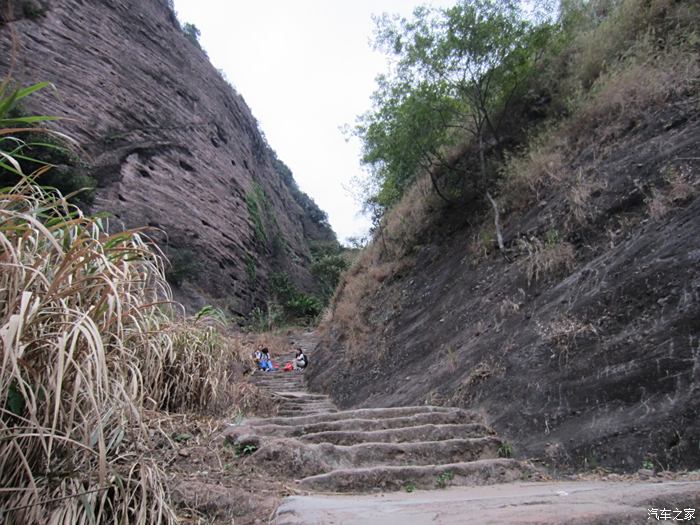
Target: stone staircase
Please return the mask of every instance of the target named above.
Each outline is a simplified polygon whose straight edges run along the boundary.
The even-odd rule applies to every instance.
[[[291,478],[300,490],[310,492],[355,493],[442,488],[449,486],[482,485],[529,479],[537,476],[535,469],[527,463],[502,457],[509,449],[477,413],[457,408],[432,406],[421,406],[349,410],[339,411],[326,395],[307,393],[302,372],[255,372],[252,381],[278,402],[279,410],[276,417],[247,420],[228,431],[227,440],[242,449],[247,445],[256,450],[249,458],[255,465],[279,476]]]
[[[368,523],[379,525],[416,524],[508,523],[561,525],[603,523],[641,523],[647,520],[648,507],[700,508],[700,481],[660,482],[542,481],[547,478],[529,463],[508,458],[509,446],[501,440],[478,413],[453,407],[425,406],[339,410],[327,396],[307,392],[303,373],[277,371],[272,373],[256,372],[251,380],[278,403],[278,414],[274,417],[250,419],[229,428],[225,439],[239,450],[255,451],[244,459],[244,467],[251,476],[262,470],[268,478],[280,481],[292,495],[284,499],[269,522],[278,525],[364,525]],[[448,489],[426,492],[418,489]]]

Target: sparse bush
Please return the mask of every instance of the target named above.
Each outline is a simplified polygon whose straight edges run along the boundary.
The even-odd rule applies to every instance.
[[[438,475],[436,482],[436,487],[443,489],[447,487],[454,478],[454,473],[451,471],[446,471]]]
[[[677,167],[668,167],[665,172],[664,178],[669,187],[668,190],[668,196],[672,203],[684,203],[698,192],[696,186],[698,182],[697,177],[691,167],[687,165]]]
[[[309,322],[319,315],[323,307],[321,302],[317,298],[299,291],[286,273],[277,273],[272,275],[270,282],[270,292],[275,301],[282,307],[284,318],[289,321],[299,320],[305,322]]]
[[[566,355],[575,345],[575,341],[578,336],[585,335],[597,335],[598,333],[595,327],[591,324],[566,316],[553,320],[545,324],[537,322],[537,330],[540,337],[557,350]]]
[[[136,459],[126,460],[143,439],[140,412],[142,400],[158,393],[143,389],[143,359],[162,345],[159,327],[167,316],[157,304],[168,295],[161,261],[139,234],[130,231],[108,236],[101,221],[88,218],[53,191],[45,191],[26,180],[13,188],[0,191],[1,244],[0,315],[4,344],[5,365],[0,370],[0,462],[0,485],[13,490],[0,494],[3,509],[31,505],[16,512],[6,511],[7,520],[26,523],[91,521],[101,514],[103,520],[174,523],[173,515],[166,502],[159,469],[154,464]],[[51,507],[41,502],[58,497],[67,497]],[[135,515],[125,502],[141,501]],[[82,505],[75,495],[87,493],[89,504]],[[53,476],[54,471],[69,473],[60,477]]]
[[[191,318],[182,320],[163,328],[164,336],[157,350],[150,353],[141,368],[145,387],[157,409],[172,412],[194,411],[214,413],[219,413],[230,407],[233,396],[233,384],[229,375],[229,364],[233,358],[220,330],[224,323],[223,313],[206,309]]]
[[[201,268],[201,264],[198,260],[195,253],[190,248],[173,248],[168,251],[169,266],[166,269],[165,275],[168,282],[176,286],[180,286],[186,280],[191,280],[196,277]]]
[[[481,224],[477,232],[473,234],[471,240],[467,246],[467,250],[471,258],[472,264],[476,265],[487,258],[493,253],[496,241],[495,228],[493,222],[489,221]]]
[[[645,200],[647,207],[649,216],[655,221],[659,221],[671,211],[676,206],[683,203],[696,194],[697,190],[694,183],[693,173],[691,169],[668,167],[664,175],[665,188],[652,188],[651,193]]]
[[[565,241],[559,239],[558,234],[554,231],[550,231],[545,242],[533,236],[530,240],[518,239],[519,248],[527,253],[526,257],[523,263],[526,269],[528,284],[538,280],[542,274],[553,275],[563,271],[569,271],[573,268],[575,261],[575,251],[573,245]]]
[[[579,172],[576,177],[571,183],[567,192],[567,199],[572,213],[577,223],[580,225],[584,224],[590,217],[591,213],[591,199],[593,194],[604,187],[603,183],[585,177]]]
[[[201,32],[195,24],[185,22],[182,26],[183,33],[187,39],[191,42],[198,48],[202,51],[202,47],[200,41]]]
[[[504,180],[504,185],[501,192],[509,210],[514,211],[522,210],[528,207],[534,202],[539,202],[543,193],[560,183],[566,176],[562,141],[558,138],[553,130],[547,130],[531,140],[528,148],[516,155],[507,156],[502,169],[502,176]]]
[[[502,458],[511,458],[513,455],[513,448],[512,446],[509,442],[506,441],[502,442],[498,449],[498,456]]]

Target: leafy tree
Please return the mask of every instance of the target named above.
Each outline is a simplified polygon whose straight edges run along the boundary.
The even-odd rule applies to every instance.
[[[194,44],[200,49],[203,49],[199,40],[201,35],[201,31],[197,27],[196,25],[192,23],[187,22],[182,25],[182,30],[187,39],[189,40]]]
[[[326,254],[315,260],[311,267],[311,272],[318,280],[321,284],[323,298],[327,301],[333,293],[340,279],[340,275],[349,265],[347,259],[339,252],[334,254]]]
[[[522,15],[518,3],[511,0],[461,0],[456,6],[440,10],[420,7],[415,10],[411,19],[385,15],[377,19],[375,44],[393,59],[392,73],[378,78],[378,87],[373,96],[373,109],[360,117],[355,131],[363,143],[363,160],[378,183],[378,191],[368,199],[369,206],[384,209],[397,201],[421,168],[431,172],[434,187],[446,201],[454,197],[440,190],[435,166],[451,167],[446,155],[451,146],[472,137],[478,147],[481,178],[485,177],[484,153],[488,139],[500,145],[504,120],[552,31],[547,23],[534,24]]]

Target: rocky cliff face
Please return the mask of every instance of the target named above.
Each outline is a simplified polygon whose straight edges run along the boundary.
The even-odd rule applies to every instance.
[[[302,290],[313,290],[309,246],[315,242],[336,242],[323,214],[308,197],[298,190],[289,172],[269,148],[243,98],[212,67],[203,51],[185,37],[166,0],[18,0],[0,2],[3,24],[0,28],[1,71],[24,85],[47,80],[56,86],[55,92],[45,91],[28,103],[43,113],[70,117],[59,126],[82,144],[90,175],[97,179],[98,188],[93,210],[113,213],[112,228],[147,226],[157,229],[152,233],[172,260],[178,298],[194,308],[210,302],[229,307],[233,313],[245,314],[265,301],[270,273],[285,271]]]
[[[635,470],[648,460],[657,468],[696,468],[700,461],[699,422],[700,352],[700,196],[689,185],[662,217],[648,217],[652,187],[672,192],[660,174],[674,168],[698,185],[698,160],[692,160],[700,139],[700,121],[688,122],[670,110],[645,123],[644,132],[628,134],[606,158],[595,158],[597,174],[608,181],[593,196],[591,226],[578,229],[570,238],[577,262],[558,275],[527,279],[527,254],[507,263],[497,253],[477,265],[467,248],[472,235],[457,211],[442,218],[440,231],[432,230],[419,240],[409,261],[388,276],[378,265],[357,275],[379,280],[374,293],[366,293],[351,312],[367,328],[363,346],[366,353],[359,355],[350,342],[352,331],[342,319],[351,282],[341,289],[334,314],[308,376],[314,389],[329,393],[341,407],[368,407],[442,403],[483,410],[497,430],[515,444],[516,452],[561,467],[592,468],[598,466]],[[521,222],[507,225],[504,232],[506,243],[543,235],[572,217],[566,211],[566,196],[552,192]],[[585,171],[590,159],[580,158],[577,165]]]

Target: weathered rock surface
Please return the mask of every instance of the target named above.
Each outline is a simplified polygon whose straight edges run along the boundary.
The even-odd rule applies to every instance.
[[[226,440],[241,450],[247,445],[255,449],[248,461],[272,476],[296,480],[302,490],[341,492],[396,491],[405,487],[422,488],[440,488],[449,485],[477,485],[536,478],[541,474],[526,462],[498,457],[505,453],[505,445],[484,422],[480,414],[457,408],[424,406],[337,411],[327,396],[307,394],[303,373],[278,371],[270,373],[257,372],[252,380],[278,402],[280,416],[247,420],[226,430]]]
[[[194,308],[213,302],[242,315],[264,301],[270,272],[287,272],[299,287],[309,292],[315,287],[309,272],[310,259],[309,242],[335,240],[323,214],[296,186],[289,172],[274,158],[243,98],[214,69],[203,52],[185,37],[165,0],[90,2],[79,0],[3,0],[0,5],[3,16],[0,28],[0,75],[10,73],[22,85],[48,80],[56,86],[56,92],[45,90],[28,102],[28,109],[72,118],[58,125],[83,145],[90,173],[99,183],[93,211],[107,211],[113,213],[112,228],[148,226],[162,230],[153,234],[170,257],[177,260],[185,275],[176,297]]]
[[[420,237],[403,269],[380,281],[355,304],[340,304],[338,311],[353,313],[331,319],[316,355],[318,365],[308,371],[311,390],[328,393],[341,408],[401,406],[408,404],[439,403],[483,411],[498,434],[513,444],[515,452],[566,469],[587,469],[601,466],[634,472],[647,462],[664,469],[697,468],[700,463],[700,187],[700,123],[696,112],[697,97],[650,109],[646,117],[603,144],[593,142],[566,168],[571,173],[583,173],[596,188],[586,199],[584,225],[574,218],[567,186],[545,188],[528,213],[505,221],[504,238],[514,260],[507,263],[497,252],[477,263],[466,249],[476,232],[467,225],[468,211],[457,207],[445,211]],[[561,272],[541,272],[538,278],[527,278],[528,251],[518,251],[519,241],[565,235],[576,256],[571,267]],[[655,217],[649,208],[660,194],[669,200],[667,212]],[[352,333],[366,333],[362,346],[354,343]],[[359,272],[357,279],[371,277],[374,267]],[[493,219],[489,208],[481,216],[487,226]],[[667,180],[669,172],[677,177],[676,187]],[[355,352],[368,350],[360,359]]]
[[[242,468],[261,469],[271,478],[285,480],[285,492],[296,494],[285,498],[270,521],[279,525],[351,523],[394,524],[472,523],[639,523],[651,516],[647,509],[697,509],[700,487],[697,472],[681,476],[682,480],[665,480],[652,472],[653,481],[639,480],[587,480],[563,482],[526,482],[522,480],[548,479],[548,475],[527,462],[497,456],[508,454],[508,448],[483,421],[483,414],[457,408],[422,406],[334,411],[328,397],[307,392],[304,379],[316,364],[316,353],[311,352],[310,367],[305,373],[289,372],[255,373],[252,380],[279,403],[280,412],[301,406],[302,415],[244,420],[225,430],[225,440],[238,451],[253,450],[243,460]],[[221,505],[219,491],[215,490],[201,501],[206,507]],[[307,351],[314,342],[308,336],[303,344]]]
[[[437,523],[444,525],[460,525],[464,523],[539,525],[581,525],[636,524],[660,521],[657,517],[678,516],[687,524],[697,521],[697,509],[700,504],[700,482],[636,483],[598,482],[513,483],[478,487],[456,487],[441,491],[354,496],[331,495],[293,496],[285,499],[276,514],[275,525],[323,525],[333,523],[348,525],[361,525],[368,523],[379,525],[430,525]]]

